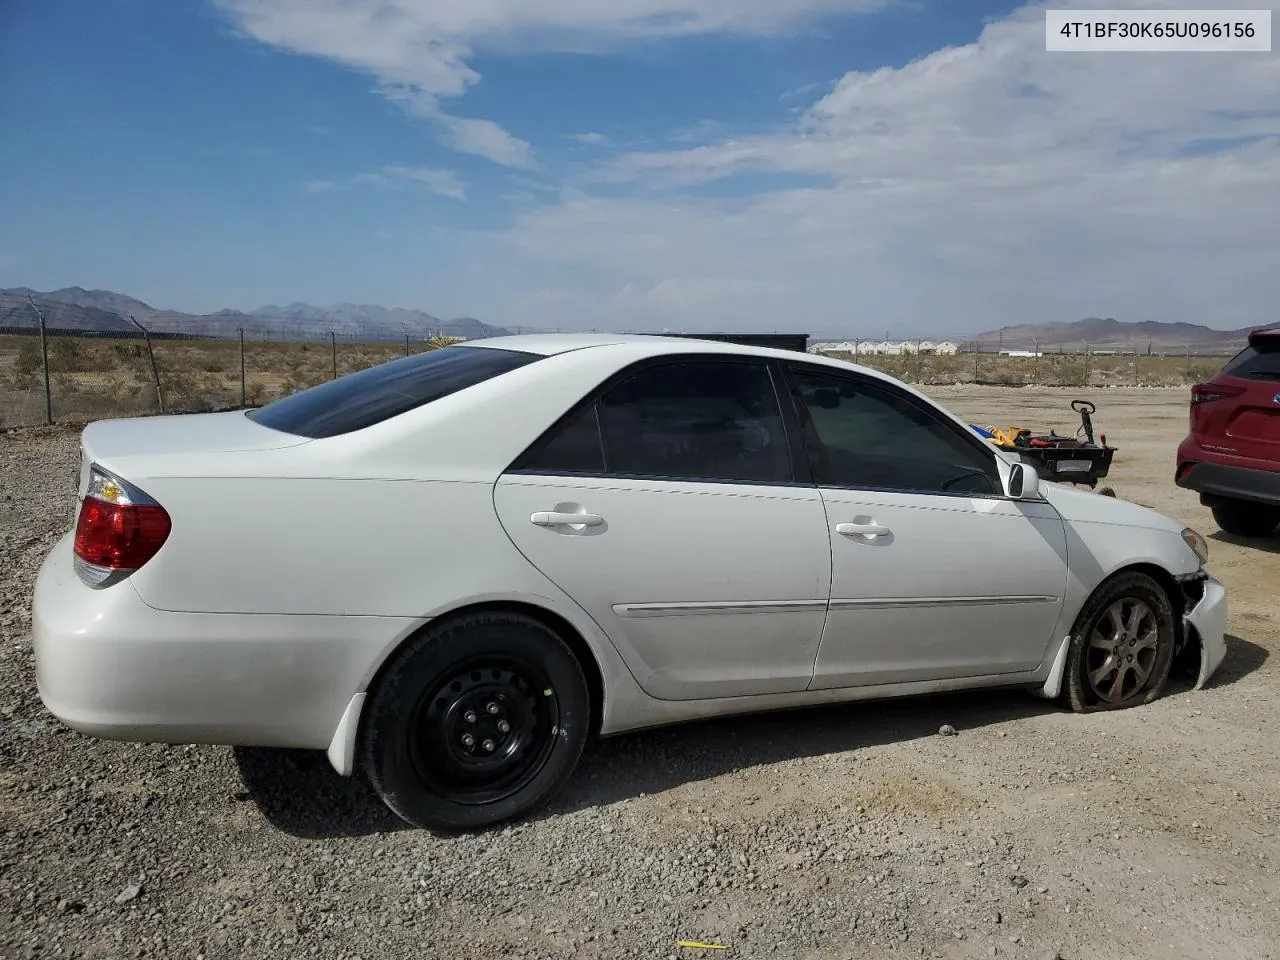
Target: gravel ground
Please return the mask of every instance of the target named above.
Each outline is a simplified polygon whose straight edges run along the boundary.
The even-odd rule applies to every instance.
[[[752,957],[1268,958],[1280,956],[1280,805],[1276,791],[1280,762],[1272,737],[1280,712],[1275,693],[1280,540],[1244,545],[1214,535],[1211,568],[1227,583],[1232,607],[1229,658],[1213,687],[1196,693],[1179,688],[1149,707],[1105,716],[1075,717],[1022,694],[991,693],[831,708],[696,724],[594,744],[562,800],[534,820],[499,832],[450,839],[402,828],[359,781],[335,777],[319,753],[103,743],[69,732],[44,712],[35,690],[28,629],[29,594],[40,560],[72,519],[76,436],[63,430],[0,434],[0,657],[0,956],[241,958]],[[1122,449],[1111,478],[1119,493],[1215,531],[1206,511],[1169,481],[1173,448],[1185,427],[1185,391],[1133,390],[1101,394],[1097,421]],[[973,419],[1071,428],[1067,392],[970,388],[937,389],[941,400]],[[681,939],[723,944],[724,953],[679,947]]]

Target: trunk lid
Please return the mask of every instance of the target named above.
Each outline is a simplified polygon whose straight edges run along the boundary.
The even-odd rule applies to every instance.
[[[96,421],[86,426],[81,436],[81,461],[77,474],[77,494],[83,498],[91,463],[100,463],[107,469],[124,459],[263,451],[302,445],[311,442],[309,438],[285,433],[262,426],[249,419],[242,410],[217,413],[146,417]]]

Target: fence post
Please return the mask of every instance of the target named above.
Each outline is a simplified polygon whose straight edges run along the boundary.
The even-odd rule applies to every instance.
[[[917,383],[922,383],[922,365],[921,342],[919,337],[916,342],[916,375],[915,379]]]
[[[974,373],[973,377],[975,384],[979,379],[979,358],[981,347],[980,341],[976,340],[974,342]]]
[[[160,412],[163,416],[166,412],[165,401],[152,346],[148,330],[142,325],[130,313],[129,318],[143,333],[154,381]]]
[[[331,331],[331,344],[332,366],[332,379],[337,379],[337,371],[336,335],[334,331]]]
[[[32,296],[28,293],[27,298],[39,320],[45,399],[45,425],[52,425],[51,382],[48,355],[46,331],[46,320],[44,314],[36,305]]]
[[[242,326],[239,331],[240,365],[240,387],[241,401],[240,405],[243,410],[247,405],[246,372],[244,330]]]
[[[1040,355],[1038,340],[1033,343],[1033,384],[1038,385],[1038,369],[1039,353]]]
[[[1088,386],[1089,380],[1090,353],[1089,344],[1085,341],[1084,346],[1083,375],[1082,386]]]
[[[410,352],[409,345],[409,338],[408,334],[405,334],[404,339],[404,348],[405,356],[408,357]]]

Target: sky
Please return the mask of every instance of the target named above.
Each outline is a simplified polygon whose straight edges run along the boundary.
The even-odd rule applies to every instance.
[[[374,303],[542,329],[791,331],[820,336],[961,336],[1009,325],[1105,316],[1130,321],[1187,321],[1227,329],[1273,322],[1280,284],[1280,53],[1046,53],[1043,4],[965,0],[48,0],[0,5],[0,286],[108,288],[159,307],[197,312],[287,303]],[[1196,9],[1241,5],[1199,0]]]

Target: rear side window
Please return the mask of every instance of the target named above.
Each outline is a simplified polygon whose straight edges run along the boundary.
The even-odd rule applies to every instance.
[[[787,483],[793,479],[779,401],[766,363],[692,359],[644,367],[607,389],[599,399],[575,412],[519,460],[513,469],[526,473],[578,473],[756,483]]]
[[[600,400],[598,414],[607,467],[613,474],[782,484],[792,480],[791,465],[778,399],[768,367],[763,363],[725,362],[690,360],[654,366],[638,372],[608,391]]]
[[[1280,336],[1270,341],[1263,340],[1257,347],[1247,347],[1226,364],[1222,373],[1239,378],[1276,382],[1280,382]]]
[[[246,413],[249,418],[265,427],[315,439],[331,437],[363,429],[533,362],[540,355],[481,347],[451,346],[399,359],[306,389]]]

